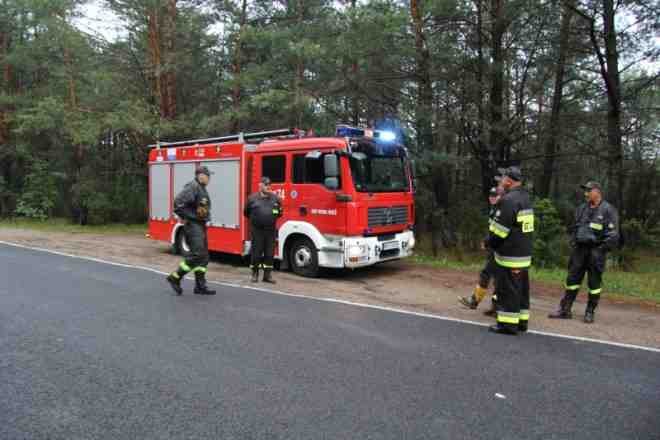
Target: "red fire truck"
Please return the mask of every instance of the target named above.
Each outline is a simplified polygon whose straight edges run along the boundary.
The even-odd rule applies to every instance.
[[[271,179],[272,187],[283,200],[283,215],[278,221],[278,235],[275,253],[281,268],[291,268],[295,273],[305,276],[317,276],[320,267],[335,268],[356,268],[410,256],[416,242],[413,233],[414,211],[412,168],[405,148],[391,132],[349,127],[340,125],[336,137],[313,137],[296,130],[279,130],[222,137],[160,144],[153,146],[149,154],[149,238],[170,242],[176,252],[186,252],[187,246],[181,222],[173,212],[173,199],[186,183],[193,179],[196,166],[204,165],[213,172],[208,189],[212,204],[211,219],[208,225],[209,250],[246,256],[250,251],[249,223],[242,213],[247,197],[257,190],[260,178],[265,175]]]

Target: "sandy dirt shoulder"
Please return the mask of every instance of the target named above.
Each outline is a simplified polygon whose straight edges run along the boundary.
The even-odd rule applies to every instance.
[[[403,261],[397,261],[355,271],[335,271],[324,274],[323,278],[305,279],[288,272],[275,272],[276,290],[314,297],[330,298],[487,323],[493,322],[481,313],[489,304],[485,301],[477,311],[467,310],[457,303],[457,295],[469,295],[478,278],[476,273],[439,269]],[[585,293],[581,293],[574,307],[574,320],[549,320],[546,315],[556,308],[562,291],[533,281],[530,329],[645,346],[660,348],[660,305],[638,303],[634,301],[608,301],[606,291],[597,312],[595,324],[587,325],[580,320],[586,303]],[[45,232],[30,230],[0,228],[0,241],[54,250],[70,254],[97,258],[120,263],[149,267],[166,272],[173,270],[180,261],[180,257],[171,254],[167,243],[153,241],[139,235],[102,235],[83,233]],[[207,274],[210,280],[254,287],[249,281],[249,269],[236,258],[214,254]],[[163,294],[172,293],[163,281]],[[192,290],[192,282],[187,281],[186,290]],[[270,286],[259,283],[258,287],[266,288]]]

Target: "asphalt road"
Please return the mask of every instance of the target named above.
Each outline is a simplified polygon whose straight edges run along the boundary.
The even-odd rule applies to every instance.
[[[489,334],[484,327],[406,314],[221,286],[216,297],[191,295],[173,297],[161,274],[0,245],[0,440],[153,439],[660,439],[660,353],[530,334],[514,337]]]

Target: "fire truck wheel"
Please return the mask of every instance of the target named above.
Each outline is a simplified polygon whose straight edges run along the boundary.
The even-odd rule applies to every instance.
[[[181,228],[176,235],[174,246],[174,250],[175,254],[180,255],[184,255],[190,252],[190,249],[187,243],[183,229]]]
[[[315,277],[319,274],[318,257],[318,253],[312,241],[307,238],[298,238],[293,244],[290,249],[289,256],[290,265],[294,273],[306,277]]]

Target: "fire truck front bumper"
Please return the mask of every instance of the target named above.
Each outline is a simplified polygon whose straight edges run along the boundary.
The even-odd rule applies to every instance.
[[[344,267],[351,268],[355,268],[372,265],[380,262],[408,257],[412,255],[415,242],[413,231],[407,230],[386,238],[377,236],[369,237],[348,237],[344,239]]]

